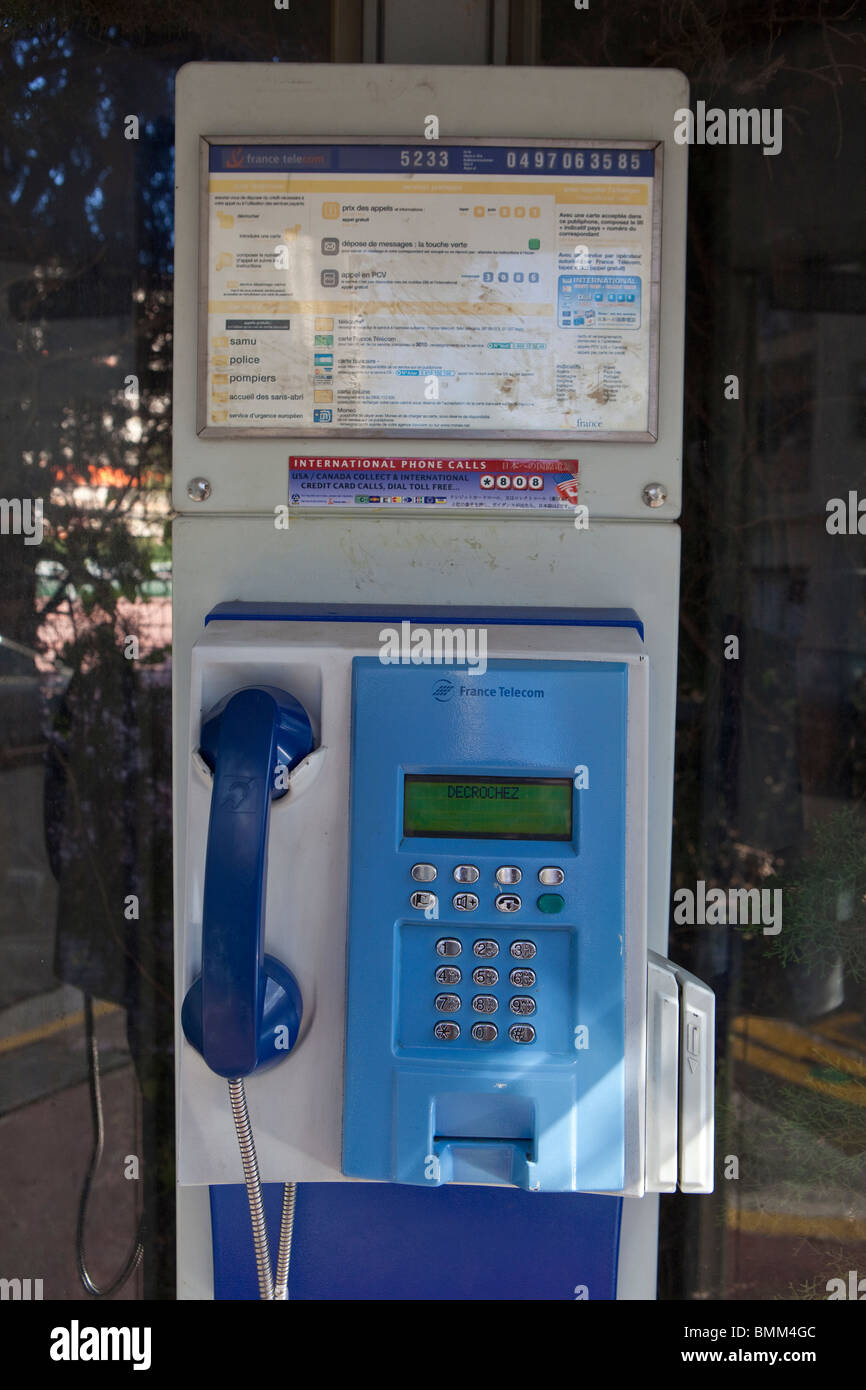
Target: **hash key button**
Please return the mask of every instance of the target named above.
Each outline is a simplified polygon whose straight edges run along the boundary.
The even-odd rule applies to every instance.
[[[509,1038],[514,1042],[523,1044],[532,1043],[535,1039],[535,1028],[530,1024],[512,1024],[508,1031]]]

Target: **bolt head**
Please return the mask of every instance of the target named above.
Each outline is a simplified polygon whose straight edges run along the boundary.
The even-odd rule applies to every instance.
[[[205,478],[201,477],[197,477],[190,480],[187,486],[187,494],[190,500],[196,502],[202,502],[207,500],[211,494],[211,483]]]
[[[652,508],[656,508],[661,506],[667,501],[668,495],[667,489],[662,483],[654,482],[644,486],[642,493],[642,498],[645,505]]]

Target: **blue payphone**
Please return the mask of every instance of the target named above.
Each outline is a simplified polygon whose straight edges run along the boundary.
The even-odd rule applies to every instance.
[[[666,143],[670,115],[685,102],[680,74],[380,68],[324,67],[207,64],[187,67],[178,80],[178,294],[175,409],[176,698],[178,1125],[181,1296],[231,1298],[609,1298],[653,1295],[658,1192],[712,1188],[712,994],[665,958],[676,643],[681,345],[684,152]],[[433,148],[406,134],[438,101],[460,136]],[[563,286],[621,305],[578,325]]]
[[[354,1176],[404,1182],[503,1182],[538,1191],[621,1191],[625,1182],[625,1006],[627,731],[630,670],[625,661],[493,660],[479,676],[458,668],[392,667],[371,658],[356,660],[353,675],[347,1029],[343,1155],[345,1171]],[[645,699],[645,687],[632,670],[632,700]],[[643,934],[632,921],[629,949],[640,951]]]

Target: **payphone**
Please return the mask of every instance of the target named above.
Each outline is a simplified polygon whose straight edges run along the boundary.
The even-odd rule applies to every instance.
[[[474,1204],[494,1217],[500,1237],[546,1230],[546,1202],[557,1202],[564,1261],[588,1269],[558,1295],[522,1283],[521,1295],[652,1296],[655,1198],[679,1184],[686,1191],[712,1190],[712,993],[665,959],[675,657],[684,172],[665,123],[684,101],[681,75],[191,65],[179,74],[175,502],[185,515],[176,523],[176,793],[181,1294],[234,1296],[225,1269],[239,1260],[226,1198],[244,1173],[262,1298],[272,1297],[265,1208],[270,1184],[288,1184],[277,1260],[277,1297],[285,1296],[296,1182],[313,1230],[332,1220],[345,1238],[353,1207],[387,1246],[390,1223],[417,1222],[417,1248],[384,1255],[379,1297],[446,1297],[416,1267],[424,1264],[422,1231],[455,1220],[469,1239]],[[345,1293],[302,1236],[295,1297],[364,1296]],[[515,1297],[468,1245],[466,1297]],[[455,136],[424,145],[422,107],[440,104]],[[477,132],[479,83],[487,90],[486,135]]]

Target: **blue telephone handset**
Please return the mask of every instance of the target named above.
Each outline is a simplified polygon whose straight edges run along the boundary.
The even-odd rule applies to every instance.
[[[206,856],[202,928],[202,973],[187,993],[182,1010],[182,1025],[187,1038],[214,1072],[227,1079],[241,1078],[286,1056],[297,1039],[302,1013],[301,993],[291,971],[263,951],[263,939],[268,827],[271,801],[286,794],[288,773],[313,750],[313,733],[306,711],[294,697],[274,686],[247,687],[223,698],[207,715],[202,725],[200,753],[214,775]]]

